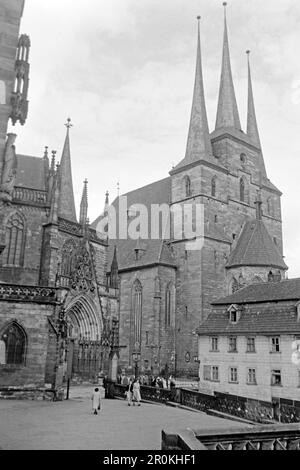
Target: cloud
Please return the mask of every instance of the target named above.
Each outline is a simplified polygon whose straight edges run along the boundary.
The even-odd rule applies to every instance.
[[[105,191],[109,189],[113,198],[116,194],[117,180],[124,192],[165,177],[172,166],[180,161],[185,151],[194,81],[196,42],[196,15],[201,14],[201,37],[206,98],[210,129],[214,128],[220,74],[223,32],[223,10],[219,0],[52,0],[48,2],[37,0],[26,0],[21,30],[30,34],[32,40],[29,119],[24,128],[17,125],[18,151],[42,156],[44,144],[61,151],[65,132],[63,125],[69,114],[74,122],[71,139],[74,183],[77,204],[79,204],[84,176],[89,179],[90,219],[94,219],[103,208]],[[238,103],[242,122],[246,122],[247,87],[246,50],[250,48],[254,90],[258,120],[269,178],[283,191],[283,214],[286,261],[291,268],[290,275],[300,275],[300,258],[297,253],[300,234],[300,218],[297,213],[300,140],[299,133],[300,117],[300,63],[297,57],[300,32],[300,4],[298,0],[231,0],[227,10],[232,65]]]

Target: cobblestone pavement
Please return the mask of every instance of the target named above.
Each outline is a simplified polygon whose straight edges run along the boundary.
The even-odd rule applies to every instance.
[[[61,402],[31,401],[0,400],[0,448],[14,450],[57,450],[61,449],[70,450],[159,450],[161,443],[161,430],[166,427],[173,426],[181,428],[224,428],[245,426],[238,423],[209,416],[203,413],[189,411],[158,404],[143,403],[141,407],[128,407],[125,400],[102,400],[102,409],[98,416],[94,416],[91,411],[91,398],[92,387],[74,387],[71,391],[70,400]]]

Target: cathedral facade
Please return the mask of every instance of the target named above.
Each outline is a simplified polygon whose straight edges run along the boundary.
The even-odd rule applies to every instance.
[[[287,268],[283,259],[281,204],[281,193],[269,179],[265,167],[255,112],[249,56],[248,51],[248,106],[247,131],[242,130],[235,93],[231,67],[226,12],[225,8],[223,51],[220,86],[215,129],[209,132],[205,101],[202,67],[200,35],[200,16],[198,22],[196,71],[190,123],[185,157],[171,171],[167,178],[125,194],[128,207],[128,222],[138,214],[141,204],[150,212],[153,205],[167,204],[170,209],[170,236],[153,239],[141,236],[139,240],[125,239],[117,234],[110,242],[110,253],[117,246],[120,281],[120,347],[120,364],[124,367],[133,367],[138,357],[140,369],[160,373],[163,369],[178,376],[198,376],[199,362],[195,330],[208,316],[212,302],[252,282],[266,282],[271,279],[284,279]],[[195,236],[186,236],[181,239],[175,237],[178,221],[172,214],[172,210],[185,205],[201,206],[203,210],[202,249],[196,250],[189,249],[189,242],[195,241]],[[112,203],[118,216],[122,202],[120,197]],[[101,221],[101,215],[92,225],[96,229]]]
[[[0,82],[1,101],[0,106],[0,336],[0,389],[4,388],[41,390],[45,387],[54,391],[61,387],[65,379],[96,380],[100,371],[108,372],[110,359],[117,354],[119,302],[117,263],[115,258],[110,278],[107,277],[107,261],[108,247],[107,240],[99,235],[89,226],[87,181],[84,182],[79,221],[76,215],[72,179],[70,140],[71,122],[68,118],[66,125],[67,131],[60,161],[56,161],[56,151],[49,155],[47,146],[42,158],[19,154],[16,149],[17,134],[7,133],[9,120],[24,125],[28,111],[29,58],[30,42],[28,35],[18,35],[24,4],[23,0],[1,0],[1,30],[5,32],[1,37],[0,53],[1,57]]]

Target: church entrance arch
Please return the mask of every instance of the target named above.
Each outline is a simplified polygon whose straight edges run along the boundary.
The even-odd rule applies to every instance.
[[[92,300],[85,296],[81,296],[72,300],[66,309],[68,326],[68,349],[71,354],[67,354],[68,360],[68,378],[78,382],[87,381],[92,382],[96,380],[102,367],[101,352],[101,340],[102,323],[100,313]]]

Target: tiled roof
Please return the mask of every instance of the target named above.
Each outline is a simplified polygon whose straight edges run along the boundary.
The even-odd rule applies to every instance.
[[[256,311],[242,310],[238,323],[232,324],[229,320],[229,313],[225,309],[218,312],[212,312],[207,319],[197,329],[197,333],[200,335],[210,335],[215,334],[222,335],[235,334],[278,333],[292,333],[290,334],[300,333],[300,322],[297,322],[296,308],[295,311],[290,309],[278,311],[273,306],[267,306]]]
[[[135,248],[137,247],[137,240],[133,240],[129,238],[125,240],[119,239],[110,239],[109,244],[108,268],[109,270],[113,258],[114,246],[117,245],[117,254],[119,270],[137,267],[142,267],[150,264],[159,263],[167,264],[175,267],[175,261],[169,248],[161,239],[155,240],[150,239],[150,223],[149,226],[149,240],[140,240],[138,243],[141,249],[139,259],[136,260]],[[127,209],[136,204],[142,204],[148,209],[148,213],[151,214],[151,204],[169,204],[170,200],[170,190],[171,178],[169,177],[123,195],[127,197]],[[119,208],[119,197],[111,204],[115,207],[117,215],[117,232],[118,234]],[[99,222],[103,217],[103,213],[93,222],[92,227],[96,229]]]
[[[23,155],[17,155],[17,169],[16,186],[39,190],[45,190],[44,169],[44,160],[41,158],[31,156]]]
[[[255,303],[279,301],[296,300],[300,300],[300,278],[294,278],[296,279],[285,280],[278,282],[269,282],[249,285],[231,295],[213,302],[213,305],[225,305],[238,304]]]
[[[274,242],[271,238],[262,220],[253,220],[245,223],[244,227],[235,247],[230,256],[226,267],[228,268],[242,266],[261,266],[278,268],[283,269],[288,269]]]

